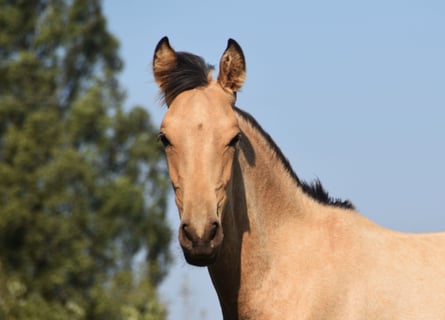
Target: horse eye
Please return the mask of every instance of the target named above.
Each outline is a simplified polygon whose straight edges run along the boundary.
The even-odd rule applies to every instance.
[[[171,143],[164,133],[159,133],[158,137],[158,141],[162,141],[161,142],[165,148],[166,147],[171,146]]]
[[[235,135],[230,141],[228,145],[228,146],[233,147],[235,147],[239,141],[241,136],[241,134],[239,133]]]

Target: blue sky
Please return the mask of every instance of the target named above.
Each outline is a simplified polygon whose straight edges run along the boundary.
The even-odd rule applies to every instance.
[[[318,177],[333,196],[351,199],[361,213],[377,223],[399,231],[421,232],[445,230],[445,184],[445,2],[441,0],[367,1],[269,1],[139,0],[125,1],[108,0],[103,5],[110,29],[121,41],[121,55],[125,62],[125,68],[120,77],[122,86],[127,90],[127,106],[142,105],[152,114],[155,123],[160,124],[164,110],[159,103],[157,89],[151,74],[151,61],[155,45],[166,34],[175,50],[194,52],[216,66],[229,38],[234,38],[243,48],[247,63],[247,79],[236,105],[255,116],[288,157],[298,175],[303,179],[310,180]],[[187,266],[175,238],[172,249],[177,260],[162,288],[162,296],[170,307],[170,320],[187,319],[179,292],[185,277],[190,286],[189,319],[221,319],[218,302],[206,270]],[[169,218],[175,231],[178,224],[177,212],[173,202],[169,209]]]

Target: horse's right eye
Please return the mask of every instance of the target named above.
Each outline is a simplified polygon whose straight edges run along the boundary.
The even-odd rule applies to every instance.
[[[165,148],[166,147],[171,146],[171,143],[164,133],[159,133],[158,137],[158,141],[162,141],[161,142]]]

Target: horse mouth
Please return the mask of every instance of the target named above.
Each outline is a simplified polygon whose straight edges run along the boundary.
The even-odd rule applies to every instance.
[[[218,256],[218,251],[220,250],[214,250],[210,253],[203,253],[195,252],[183,249],[184,256],[186,261],[191,265],[202,267],[208,266],[214,264]]]
[[[214,264],[216,260],[216,255],[217,257],[216,253],[215,255],[208,257],[199,256],[197,257],[193,257],[185,255],[185,258],[187,262],[188,263],[195,266],[202,267],[208,266]]]

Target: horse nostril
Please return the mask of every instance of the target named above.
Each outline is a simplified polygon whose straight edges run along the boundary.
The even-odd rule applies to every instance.
[[[182,226],[182,230],[184,235],[189,241],[193,242],[193,237],[191,233],[187,230],[188,228],[188,224],[184,223]]]
[[[217,222],[213,222],[212,225],[212,229],[210,230],[209,239],[210,241],[214,239],[217,233],[219,227],[219,223]]]

